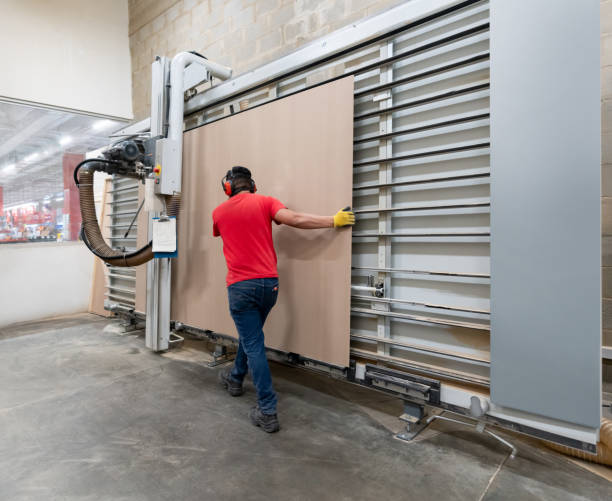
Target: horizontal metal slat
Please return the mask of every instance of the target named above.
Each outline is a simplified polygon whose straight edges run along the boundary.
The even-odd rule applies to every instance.
[[[402,51],[385,58],[380,59],[374,63],[370,63],[352,68],[349,74],[358,75],[395,62],[427,51],[443,45],[451,43],[458,40],[463,39],[475,34],[487,31],[489,28],[489,21],[479,21],[479,22],[457,29],[426,41],[407,50]]]
[[[404,86],[408,89],[408,84],[414,82],[419,83],[418,87],[431,83],[433,77],[437,75],[441,77],[435,80],[441,80],[455,77],[461,74],[469,73],[488,68],[490,55],[489,51],[482,51],[466,57],[458,58],[452,61],[436,65],[431,67],[391,81],[383,84],[378,84],[354,91],[354,98],[359,101],[362,98],[369,95]],[[462,69],[473,65],[476,66],[468,71],[457,71]]]
[[[373,187],[370,189],[391,188],[407,188],[402,191],[421,191],[437,189],[442,189],[460,187],[486,185],[490,184],[490,174],[481,174],[477,175],[457,176],[453,178],[443,179],[432,179],[427,181],[413,182],[409,181],[392,183],[387,183],[380,186]],[[362,195],[367,195],[363,192],[368,188],[360,188],[354,198],[358,198]]]
[[[119,295],[106,292],[105,294],[108,298],[112,298],[122,302],[126,304],[134,306],[132,305],[136,304],[134,299]]]
[[[352,166],[357,167],[368,165],[374,165],[382,163],[393,162],[438,155],[469,150],[473,149],[486,148],[490,147],[490,143],[488,140],[484,142],[480,141],[479,142],[457,143],[453,145],[446,145],[441,148],[431,149],[429,148],[417,150],[410,154],[385,157],[381,157],[355,162]]]
[[[413,371],[443,379],[447,379],[489,387],[490,383],[490,379],[485,377],[460,371],[448,370],[444,368],[402,359],[392,356],[371,352],[351,347],[350,354],[361,358],[383,362]]]
[[[351,312],[375,316],[382,316],[392,318],[396,318],[408,321],[427,324],[455,326],[478,330],[489,331],[491,327],[488,325],[457,320],[436,318],[419,315],[371,309],[365,308],[351,307]]]
[[[393,303],[424,307],[434,309],[446,310],[453,312],[459,312],[472,313],[489,316],[490,312],[486,310],[482,310],[456,307],[444,305],[440,305],[422,302],[393,298],[381,298],[373,296],[352,295],[351,298],[357,300],[382,303],[393,304]]]
[[[437,120],[413,127],[402,129],[397,129],[389,133],[361,136],[353,139],[354,144],[366,143],[375,141],[386,140],[395,137],[418,133],[461,124],[468,124],[472,122],[485,120],[489,120],[489,112],[484,113],[470,114],[456,118]]]
[[[463,244],[467,243],[471,244],[490,243],[490,236],[451,236],[453,235],[445,236],[412,236],[397,234],[385,234],[379,235],[373,234],[375,235],[353,235],[353,238],[375,238],[386,237],[401,238],[405,241],[412,243],[436,243],[459,244]]]
[[[473,364],[487,367],[491,366],[489,360],[472,356],[462,355],[439,349],[433,349],[410,343],[403,342],[398,340],[365,335],[353,333],[350,334],[351,340],[362,340],[374,343],[381,343],[402,348],[407,350],[426,355],[454,360],[459,362]]]
[[[477,199],[471,202],[464,202],[457,204],[449,204],[448,202],[434,203],[415,204],[406,207],[386,208],[382,208],[360,209],[355,211],[355,213],[372,213],[387,212],[402,211],[425,210],[447,209],[452,208],[458,208],[481,207],[490,206],[490,198],[485,198]]]
[[[115,273],[124,274],[130,276],[135,276],[136,271],[135,268],[131,267],[120,267],[112,266],[112,265],[108,267],[111,271]]]
[[[123,220],[126,218],[132,218],[136,213],[136,211],[131,211],[130,210],[131,214],[127,213],[122,214],[114,213],[107,214],[107,217],[109,217],[112,219],[121,220],[119,219]],[[136,220],[133,226],[137,226]]]
[[[490,174],[490,166],[479,167],[468,169],[464,169],[452,172],[412,176],[408,179],[403,181],[395,181],[387,183],[370,183],[353,185],[353,191],[399,186],[418,185],[418,184],[433,183],[441,181],[449,181],[481,176],[486,176]]]
[[[471,93],[489,89],[490,84],[488,82],[458,86],[444,92],[434,93],[411,100],[396,104],[392,106],[375,110],[370,112],[354,115],[354,121],[357,122],[369,118],[391,113],[426,104],[432,103],[449,99]]]
[[[376,237],[380,236],[397,237],[463,237],[467,236],[471,237],[490,236],[490,229],[480,231],[466,230],[449,231],[446,229],[442,229],[424,230],[419,228],[419,229],[412,231],[384,232],[353,231],[352,235],[355,237]]]
[[[113,278],[121,280],[135,281],[136,279],[136,277],[134,276],[117,274],[115,273],[110,273],[106,276]]]
[[[116,193],[120,193],[132,191],[137,191],[138,189],[138,185],[134,186],[122,187],[115,189],[110,190],[107,192],[113,194]]]
[[[490,275],[481,273],[454,272],[450,272],[426,270],[420,270],[401,268],[389,268],[377,267],[357,266],[353,266],[351,270],[364,271],[368,271],[388,273],[392,273],[411,274],[418,275],[417,280],[422,276],[433,276],[437,278],[452,279],[458,278],[465,279],[465,278],[472,279],[481,279],[486,280],[488,284],[490,280]]]
[[[108,286],[107,289],[119,292],[130,294],[135,294],[135,289],[133,289],[122,287],[118,287],[111,284],[111,285]]]
[[[138,202],[139,199],[136,197],[137,198],[132,198],[114,201],[108,202],[105,203],[108,205],[118,205],[122,204]]]

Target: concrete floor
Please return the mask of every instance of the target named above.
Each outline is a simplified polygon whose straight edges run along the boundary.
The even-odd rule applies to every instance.
[[[254,400],[254,390],[250,384],[244,397],[230,398],[216,383],[217,372],[198,361],[193,347],[163,357],[146,351],[142,337],[104,332],[109,320],[89,315],[0,328],[0,500],[181,500],[200,499],[285,500],[312,499],[456,500],[531,499],[612,499],[612,484],[548,449],[506,434],[519,448],[519,457],[509,460],[507,449],[489,437],[449,423],[432,424],[414,443],[395,440],[389,429],[399,425],[393,414],[401,409],[398,401],[381,394],[301,370],[274,365],[273,372],[278,395],[282,432],[270,436],[251,426],[246,415]]]

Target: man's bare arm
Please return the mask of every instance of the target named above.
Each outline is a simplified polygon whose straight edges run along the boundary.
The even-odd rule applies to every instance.
[[[284,208],[279,210],[276,214],[274,218],[276,222],[298,228],[305,229],[313,229],[324,228],[341,227],[355,224],[355,219],[354,214],[348,207],[341,210],[334,216],[324,216],[295,212],[289,209]]]
[[[311,214],[295,212],[289,209],[283,208],[277,212],[274,218],[276,222],[290,226],[303,229],[307,229],[330,228],[334,226],[333,216],[323,216]]]

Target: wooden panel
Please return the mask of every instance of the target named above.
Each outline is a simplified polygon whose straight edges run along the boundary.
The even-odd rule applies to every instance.
[[[236,115],[187,132],[184,137],[183,178],[183,208],[179,222],[179,257],[173,263],[172,319],[196,327],[230,335],[237,335],[229,313],[225,279],[226,270],[221,239],[212,237],[212,210],[226,199],[219,182],[227,169],[234,165],[244,165],[251,169],[260,193],[276,197],[293,210],[331,215],[351,202],[352,191],[353,78],[349,77]],[[302,230],[273,225],[274,238],[277,250],[280,285],[279,300],[265,326],[266,346],[340,366],[348,365],[349,351],[351,229]]]
[[[104,309],[104,303],[107,277],[106,276],[106,268],[104,263],[101,259],[94,255],[92,286],[91,286],[88,312],[107,317],[112,316],[111,312]],[[109,178],[104,180],[103,194],[102,195],[100,217],[100,223],[104,237],[108,239],[110,232],[106,218],[108,211],[108,207],[107,202],[109,198],[109,192],[112,186],[111,179]]]

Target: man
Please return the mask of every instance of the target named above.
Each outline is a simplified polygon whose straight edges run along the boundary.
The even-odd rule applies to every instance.
[[[273,387],[265,351],[263,326],[270,311],[276,302],[279,289],[276,254],[273,246],[271,222],[306,229],[329,228],[353,225],[355,221],[354,214],[347,208],[332,216],[321,216],[291,211],[275,198],[256,194],[256,186],[249,169],[235,165],[222,180],[222,187],[229,199],[213,210],[213,235],[222,237],[224,254],[228,267],[227,280],[230,313],[235,323],[239,336],[239,345],[233,367],[220,372],[220,382],[232,396],[243,395],[243,381],[249,369],[257,392],[258,405],[251,409],[249,416],[252,423],[270,434],[280,429],[276,408],[277,400]]]

